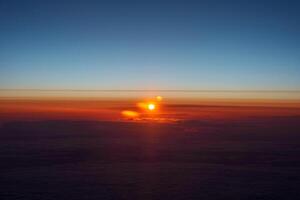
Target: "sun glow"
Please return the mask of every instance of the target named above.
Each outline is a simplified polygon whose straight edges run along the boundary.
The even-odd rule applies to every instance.
[[[132,118],[140,116],[138,115],[140,114],[134,111],[126,110],[124,110],[123,112],[122,110],[122,115],[125,117],[132,117]]]
[[[156,106],[154,105],[156,104],[151,103],[149,104],[147,105],[149,106],[147,106],[150,111],[154,110]]]
[[[161,122],[161,120],[159,117],[161,106],[162,97],[160,96],[155,96],[155,97],[151,99],[147,99],[141,102],[137,102],[135,107],[139,108],[134,111],[135,110],[124,110],[121,112],[123,117],[124,117],[127,119],[132,119],[136,120],[147,119],[147,120],[151,119],[152,121],[155,120],[159,119]]]
[[[163,98],[160,96],[156,96],[156,100],[158,101],[162,101]]]

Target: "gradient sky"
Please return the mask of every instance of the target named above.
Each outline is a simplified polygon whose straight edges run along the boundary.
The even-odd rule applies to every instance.
[[[300,2],[287,0],[277,1],[245,1],[241,0],[237,1],[141,1],[74,1],[29,1],[0,0],[0,88],[37,89],[188,89],[289,90],[300,90]]]

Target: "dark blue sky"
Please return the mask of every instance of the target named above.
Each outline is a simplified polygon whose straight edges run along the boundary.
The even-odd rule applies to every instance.
[[[54,1],[27,1],[0,0],[0,88],[71,89],[242,89],[248,89],[253,90],[260,89],[283,90],[300,89],[300,2],[287,0],[275,1],[228,1],[125,1]]]

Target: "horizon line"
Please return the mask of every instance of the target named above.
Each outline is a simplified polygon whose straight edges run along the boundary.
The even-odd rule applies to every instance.
[[[0,92],[5,91],[22,91],[43,92],[55,92],[53,91],[62,92],[188,92],[186,93],[193,92],[198,93],[205,92],[210,92],[208,93],[215,92],[236,93],[244,92],[247,93],[261,93],[265,92],[270,93],[300,93],[300,90],[269,90],[271,89],[265,90],[244,90],[238,89],[240,90],[228,89],[223,90],[219,89],[211,89],[207,90],[203,89],[20,89],[14,88],[16,89],[0,89]]]

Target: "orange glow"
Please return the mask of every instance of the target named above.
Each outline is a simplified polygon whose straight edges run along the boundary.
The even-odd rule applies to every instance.
[[[149,106],[147,106],[150,111],[154,110],[156,106],[154,105],[156,104],[151,103],[149,104],[147,105]]]
[[[155,104],[152,102],[142,103],[144,102],[139,102],[138,104],[137,102],[137,107],[138,107],[142,109],[152,111],[156,109],[157,108],[156,104]]]
[[[162,101],[163,98],[160,96],[156,96],[156,100],[158,101]]]
[[[140,114],[134,111],[126,110],[124,110],[123,112],[122,110],[122,115],[126,117],[138,117],[139,115]]]
[[[138,104],[137,102],[137,107],[138,107],[142,109],[147,109],[148,105],[146,103],[140,102]]]
[[[111,101],[103,100],[71,100],[53,99],[49,100],[33,99],[0,99],[0,126],[2,121],[17,120],[53,120],[57,119],[94,120],[115,120],[120,119],[120,115],[125,118],[143,118],[148,117],[152,119],[159,119],[164,118],[168,119],[193,120],[198,119],[203,120],[208,119],[221,120],[238,119],[251,116],[281,116],[300,116],[300,105],[299,101],[268,100],[254,101],[223,100],[199,101],[168,101],[163,108],[159,102],[148,100],[142,101],[138,103],[136,109],[133,101],[125,100]],[[148,104],[155,104],[155,110],[148,110]]]

